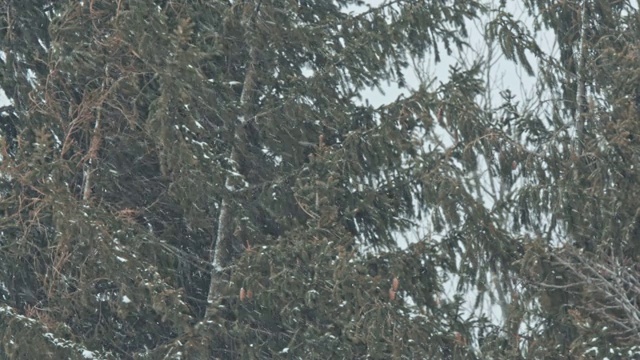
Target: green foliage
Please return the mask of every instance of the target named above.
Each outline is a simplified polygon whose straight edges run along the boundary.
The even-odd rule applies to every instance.
[[[475,1],[390,1],[355,14],[346,10],[360,1],[97,1],[6,1],[2,6],[0,84],[11,103],[4,114],[0,209],[0,356],[4,358],[174,358],[361,358],[434,359],[592,357],[607,353],[628,354],[634,343],[624,326],[632,326],[634,290],[614,291],[615,271],[602,276],[592,269],[627,269],[617,264],[637,262],[637,132],[637,12],[615,1],[531,1],[524,4],[537,21],[533,30],[551,29],[558,38],[560,53],[557,59],[536,45],[535,35],[502,6],[493,12]],[[531,75],[538,61],[539,103],[527,107],[506,88],[501,99],[479,99],[494,91],[486,81],[492,58],[452,65],[447,80],[407,90],[405,73],[411,63],[468,49],[468,22],[489,15],[485,39]],[[363,90],[396,83],[406,94],[386,105],[374,106],[362,98]],[[502,320],[495,324],[476,312],[486,297],[501,307]],[[477,295],[475,305],[468,301],[471,291]],[[613,329],[595,341],[596,332]],[[634,279],[628,268],[624,280]]]
[[[348,2],[265,2],[229,4],[222,2],[89,2],[4,4],[2,85],[16,113],[17,150],[1,162],[7,191],[3,198],[1,277],[7,324],[37,321],[32,327],[2,326],[7,357],[75,357],[80,349],[91,349],[96,357],[199,358],[208,356],[249,358],[276,357],[436,357],[469,358],[472,320],[461,320],[461,301],[440,300],[442,269],[453,265],[438,243],[424,239],[403,250],[397,246],[397,234],[414,228],[416,220],[446,200],[432,197],[426,170],[444,159],[439,151],[424,152],[424,135],[433,128],[432,113],[445,98],[425,90],[381,108],[353,103],[361,89],[394,80],[403,85],[402,70],[408,66],[408,56],[420,57],[442,45],[450,52],[464,46],[465,20],[484,10],[476,2],[455,2],[452,7],[438,2],[386,4],[354,16],[343,11]],[[447,111],[454,113],[470,103],[481,85],[463,74],[440,91],[449,96],[447,87],[459,89]],[[35,334],[44,329],[57,341],[27,342],[20,334],[28,329]],[[225,256],[226,272],[211,271],[214,256]],[[447,219],[458,217],[452,204],[444,204]],[[211,294],[210,277],[223,285]],[[228,238],[229,253],[220,252]]]

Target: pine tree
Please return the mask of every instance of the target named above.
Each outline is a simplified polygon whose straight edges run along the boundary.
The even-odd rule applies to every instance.
[[[559,50],[559,58],[550,54],[542,56],[539,72],[540,93],[548,98],[532,116],[517,123],[518,138],[528,138],[523,145],[536,151],[526,158],[526,185],[519,190],[518,201],[523,216],[521,223],[533,238],[519,262],[525,291],[520,303],[522,310],[529,316],[526,345],[530,357],[550,356],[568,358],[601,358],[605,356],[630,357],[637,342],[635,292],[631,281],[638,271],[630,265],[637,262],[636,230],[637,226],[636,181],[636,146],[634,141],[638,122],[636,106],[637,52],[637,10],[625,2],[584,0],[559,2],[551,1],[527,2],[527,7],[536,18],[538,30],[547,28],[555,34]],[[539,128],[531,118],[544,119],[545,126]]]
[[[425,86],[389,104],[376,108],[360,97],[361,90],[392,81],[405,88],[404,72],[413,57],[450,55],[465,46],[465,21],[478,17],[485,8],[475,2],[392,1],[357,14],[347,14],[346,7],[359,1],[265,1],[221,2],[162,1],[118,2],[97,0],[89,2],[4,2],[2,84],[14,110],[17,147],[2,158],[4,181],[1,260],[3,357],[12,358],[128,358],[331,358],[474,358],[473,335],[487,326],[483,319],[463,317],[461,297],[442,298],[444,274],[460,273],[474,285],[486,270],[488,256],[505,257],[512,249],[494,247],[496,237],[508,236],[495,228],[488,210],[468,193],[460,180],[460,160],[473,167],[473,148],[465,145],[486,134],[471,126],[481,111],[474,99],[483,89],[478,66],[452,69],[450,80],[434,89]],[[445,238],[421,237],[407,247],[398,246],[398,234],[413,230],[426,218]],[[457,123],[460,138],[450,147],[437,143],[433,130],[437,122]]]
[[[503,2],[489,7],[473,1],[391,1],[350,13],[361,1],[108,1],[27,1],[2,4],[0,84],[11,104],[1,108],[2,158],[0,165],[0,329],[2,358],[250,358],[594,358],[631,356],[638,341],[637,218],[638,12],[627,3],[601,0],[524,2],[537,21],[532,30],[522,24]],[[425,76],[418,88],[410,89],[404,74],[414,62],[462,56],[469,50],[467,24],[487,16],[485,39],[492,50],[485,59],[460,58],[440,83]],[[539,80],[537,98],[525,99],[488,81],[497,44],[503,56]],[[362,94],[392,82],[407,94],[385,105],[372,105]],[[559,44],[559,54],[545,53],[535,42],[535,30],[551,29]],[[502,307],[502,323],[493,323],[476,311],[487,296]],[[464,303],[470,292],[478,296],[475,304]]]

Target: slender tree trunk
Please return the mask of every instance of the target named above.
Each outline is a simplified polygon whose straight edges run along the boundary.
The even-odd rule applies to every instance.
[[[101,111],[99,107],[96,111],[96,119],[92,136],[87,156],[88,157],[87,161],[83,165],[83,180],[82,199],[87,202],[90,198],[92,193],[93,179],[93,174],[95,167],[95,161],[97,161],[97,155],[101,140],[100,133]]]
[[[245,138],[241,135],[245,124],[251,116],[251,107],[252,99],[255,88],[255,68],[257,61],[257,50],[251,39],[256,16],[259,10],[260,1],[247,1],[244,6],[242,23],[244,27],[245,42],[249,45],[249,60],[246,65],[242,92],[240,98],[240,112],[234,133],[234,142],[230,152],[231,174],[225,179],[225,186],[228,193],[222,200],[218,221],[218,229],[213,250],[212,270],[208,296],[208,305],[205,317],[209,317],[212,313],[223,289],[228,283],[229,269],[234,260],[234,248],[241,247],[241,244],[233,244],[242,240],[234,238],[232,228],[232,203],[231,198],[238,189],[237,181],[238,165],[240,158],[240,149]]]
[[[588,118],[588,110],[586,88],[587,60],[588,40],[586,39],[589,20],[588,12],[589,0],[584,0],[582,3],[580,21],[580,35],[579,52],[577,60],[577,68],[576,72],[577,84],[576,102],[577,106],[576,123],[576,133],[574,141],[574,153],[576,158],[573,173],[573,180],[576,184],[579,183],[579,179],[584,178],[579,173],[581,166],[579,166],[584,160],[582,156],[584,152],[586,129]],[[580,245],[585,249],[589,250],[592,246],[592,240],[586,240]],[[578,211],[576,208],[574,211]]]
[[[584,0],[582,3],[580,22],[581,21],[579,52],[577,72],[577,118],[576,127],[575,150],[578,157],[582,155],[584,145],[585,129],[587,118],[587,110],[588,112],[586,89],[586,81],[585,77],[587,69],[587,43],[586,34],[589,20],[588,17],[588,0]]]

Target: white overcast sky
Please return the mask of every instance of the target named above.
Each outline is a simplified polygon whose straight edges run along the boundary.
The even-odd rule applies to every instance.
[[[468,41],[472,49],[468,51],[462,56],[455,51],[450,57],[444,53],[440,55],[442,60],[439,64],[434,63],[432,58],[427,60],[426,67],[421,70],[426,71],[430,79],[434,78],[438,81],[447,82],[449,67],[456,64],[459,58],[464,57],[470,62],[477,56],[485,56],[487,47],[483,35],[483,23],[477,22],[470,22],[467,24],[470,37]],[[535,89],[535,77],[529,76],[516,65],[502,58],[492,70],[491,80],[495,88],[494,95],[499,103],[500,98],[498,97],[500,90],[509,89],[519,97],[525,98],[532,94]],[[398,96],[406,92],[392,85],[384,88],[385,95],[374,89],[367,91],[362,95],[374,105],[380,105],[388,103],[398,98]],[[515,18],[532,28],[533,19],[527,14],[520,1],[507,1],[507,11],[514,14]],[[536,37],[543,51],[548,52],[554,52],[553,34],[549,32],[543,32]],[[407,70],[405,74],[409,86],[415,88],[419,87],[419,81],[414,70]],[[376,6],[384,3],[384,0],[368,0],[369,6]],[[369,7],[353,7],[354,12],[366,11]],[[500,0],[489,0],[485,2],[496,7]],[[537,70],[537,64],[534,59],[530,57],[532,67]],[[499,57],[500,50],[496,49],[494,56]]]

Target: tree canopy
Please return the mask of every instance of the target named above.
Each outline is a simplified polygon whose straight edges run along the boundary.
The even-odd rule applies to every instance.
[[[599,0],[522,2],[534,26],[526,26],[505,2],[395,0],[369,5],[357,0],[133,1],[3,1],[0,16],[0,85],[10,103],[1,109],[2,158],[0,166],[0,358],[138,359],[389,358],[399,359],[574,358],[629,357],[638,341],[638,211],[635,203],[638,151],[638,11],[628,2]],[[494,61],[500,55],[537,80],[536,95],[530,99],[489,82]],[[455,59],[446,78],[421,74],[419,87],[411,87],[407,75],[419,61],[439,62],[444,58]],[[362,95],[369,89],[383,90],[391,83],[406,94],[385,104],[373,104]],[[471,24],[480,21],[489,52],[470,60]],[[555,35],[558,54],[537,44],[540,31]],[[497,322],[478,309],[487,299],[501,308]]]

